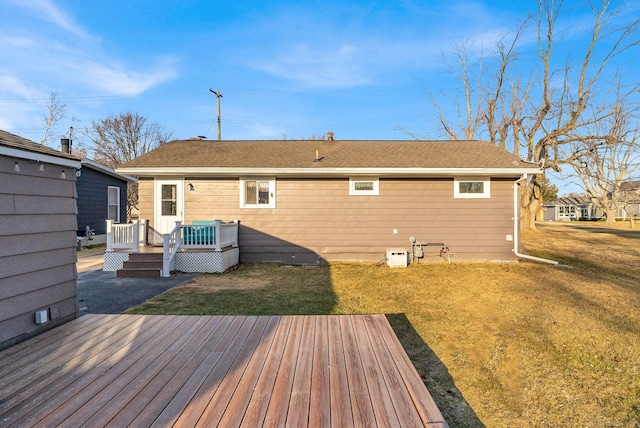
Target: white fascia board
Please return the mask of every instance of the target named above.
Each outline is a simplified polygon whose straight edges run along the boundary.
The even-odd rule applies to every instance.
[[[81,159],[82,166],[86,166],[93,169],[114,177],[128,181],[133,183],[137,183],[138,181],[136,178],[129,176],[117,173],[114,169],[89,159]]]
[[[239,168],[197,167],[169,167],[167,168],[117,168],[115,172],[136,176],[210,176],[227,177],[250,176],[340,176],[429,176],[519,176],[525,174],[538,174],[543,171],[539,168],[400,168]]]
[[[81,166],[80,160],[76,160],[54,156],[41,153],[9,147],[4,147],[0,147],[0,155],[29,160],[37,162],[47,163],[67,167],[79,169]]]

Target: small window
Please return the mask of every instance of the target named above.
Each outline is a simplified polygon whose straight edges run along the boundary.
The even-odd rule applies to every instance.
[[[161,188],[161,216],[177,216],[177,185],[171,184],[163,184]]]
[[[112,220],[116,223],[120,223],[120,188],[116,187],[108,186],[108,214],[107,219]]]
[[[377,178],[350,178],[349,183],[349,195],[379,195],[379,182]]]
[[[275,208],[275,179],[240,179],[240,208]]]
[[[454,179],[454,198],[490,198],[490,179],[477,179]]]

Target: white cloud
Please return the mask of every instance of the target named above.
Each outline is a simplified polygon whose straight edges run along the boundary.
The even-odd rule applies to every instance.
[[[345,44],[334,48],[312,47],[305,45],[297,45],[290,51],[264,61],[256,66],[259,70],[284,78],[297,81],[308,87],[337,88],[344,88],[364,85],[370,82],[358,58],[357,50],[353,45]]]
[[[28,85],[18,78],[10,74],[5,74],[0,72],[0,86],[4,89],[1,91],[5,94],[10,94],[16,96],[31,99],[42,95],[34,88]]]
[[[33,14],[62,28],[69,32],[82,37],[86,37],[87,34],[83,28],[79,25],[70,17],[50,1],[48,0],[9,0],[13,3],[32,12]]]
[[[177,77],[177,73],[173,65],[173,60],[169,59],[163,61],[153,69],[142,71],[133,70],[126,67],[111,67],[99,62],[91,61],[82,61],[78,63],[70,63],[66,64],[67,68],[76,70],[76,78],[82,81],[87,85],[102,91],[106,91],[107,95],[130,96],[135,96],[140,94],[153,87]]]

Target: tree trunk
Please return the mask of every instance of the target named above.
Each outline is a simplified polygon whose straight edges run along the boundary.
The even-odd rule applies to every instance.
[[[604,209],[604,212],[606,217],[605,222],[607,223],[611,223],[615,222],[615,217],[616,209],[614,208],[607,208],[609,209]]]
[[[536,230],[536,215],[538,211],[540,204],[538,199],[534,199],[530,202],[529,209],[529,230]]]

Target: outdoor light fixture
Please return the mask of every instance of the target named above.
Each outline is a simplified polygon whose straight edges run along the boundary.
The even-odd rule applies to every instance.
[[[16,172],[20,172],[20,167],[18,162],[16,161],[14,165],[14,171]]]
[[[60,177],[62,179],[66,179],[66,175],[65,170],[62,170]]]
[[[40,163],[39,167],[39,171],[42,171],[40,172],[44,171],[45,167],[44,169],[44,164]]]
[[[190,182],[187,186],[187,189],[190,191],[194,191],[194,189],[195,189],[193,184],[191,183]]]

